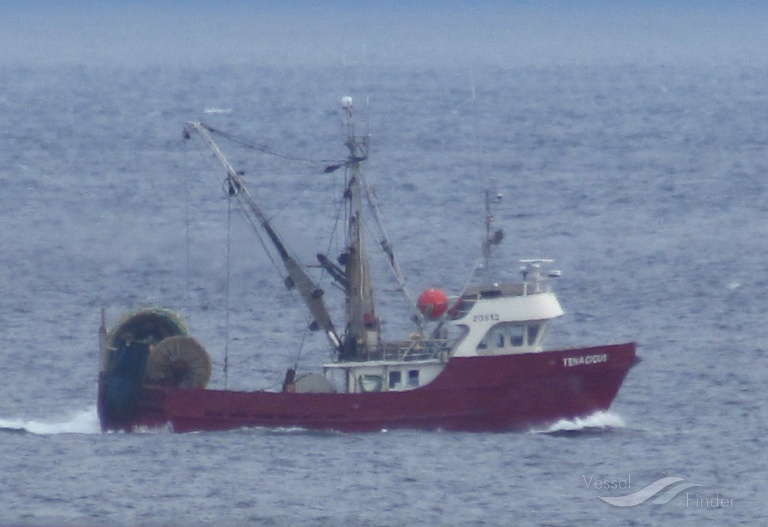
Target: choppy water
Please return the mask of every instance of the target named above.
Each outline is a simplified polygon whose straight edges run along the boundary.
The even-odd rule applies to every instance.
[[[766,309],[766,174],[768,170],[768,105],[765,70],[743,66],[625,66],[454,69],[370,68],[355,77],[345,70],[280,67],[137,68],[68,66],[3,67],[0,94],[0,189],[0,322],[4,358],[0,368],[0,524],[131,525],[534,525],[619,524],[755,525],[768,516],[764,494],[768,425],[766,347],[762,332]],[[483,189],[494,184],[505,195],[496,217],[508,233],[498,269],[514,274],[516,258],[554,257],[564,273],[558,288],[567,313],[550,334],[552,346],[637,340],[644,362],[630,374],[610,413],[544,430],[515,434],[463,434],[405,431],[352,435],[285,430],[176,435],[165,432],[100,435],[95,413],[99,308],[105,306],[111,319],[149,303],[178,310],[215,357],[214,385],[222,386],[226,293],[226,207],[216,166],[180,137],[183,121],[199,119],[283,151],[319,160],[343,156],[338,99],[351,91],[374,138],[368,176],[375,185],[389,232],[412,290],[434,285],[458,292],[480,252]],[[229,387],[254,389],[277,385],[285,367],[295,362],[306,317],[241,223],[234,221],[230,300]],[[229,150],[278,224],[306,260],[322,249],[340,180],[311,167],[255,158],[247,151]],[[674,476],[702,486],[687,491],[697,498],[732,497],[729,507],[709,508],[683,494],[666,503],[619,508],[598,499],[638,491],[659,479]],[[388,288],[378,288],[387,332],[402,329]],[[308,368],[325,360],[320,339],[304,345],[301,364]],[[627,482],[630,490],[597,488],[596,482]]]

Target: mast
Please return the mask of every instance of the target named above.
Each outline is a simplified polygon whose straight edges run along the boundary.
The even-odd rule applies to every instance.
[[[346,164],[348,181],[344,197],[346,201],[348,224],[345,249],[340,258],[344,271],[347,284],[346,294],[347,327],[340,358],[348,360],[360,360],[365,350],[378,344],[379,336],[379,322],[375,312],[368,259],[365,250],[363,207],[363,186],[361,164],[368,156],[369,136],[355,136],[353,103],[351,97],[343,97],[342,106],[346,113],[347,140],[345,144],[350,152]]]
[[[185,128],[185,137],[189,136],[189,129],[197,131],[226,170],[227,174],[227,183],[230,195],[235,196],[245,205],[244,210],[252,224],[258,223],[264,230],[277,251],[288,274],[284,284],[290,289],[296,286],[314,319],[310,329],[323,329],[334,349],[341,350],[341,340],[332,322],[323,298],[324,292],[311,278],[297,261],[290,255],[284,242],[272,226],[268,218],[251,196],[243,181],[241,175],[231,165],[211,137],[206,126],[198,122],[187,122]]]
[[[486,189],[484,194],[485,200],[485,225],[486,235],[482,249],[485,267],[484,270],[484,281],[491,284],[492,276],[490,265],[492,246],[500,244],[504,237],[504,232],[501,228],[491,232],[492,224],[495,220],[491,207],[491,191]],[[501,202],[502,194],[497,192],[495,197],[497,202]]]

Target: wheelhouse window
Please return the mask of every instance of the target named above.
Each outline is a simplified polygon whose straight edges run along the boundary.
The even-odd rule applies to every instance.
[[[528,345],[532,345],[536,344],[540,331],[541,324],[532,323],[527,325],[527,341]]]
[[[543,325],[542,323],[533,322],[525,324],[519,324],[503,323],[493,327],[482,339],[477,348],[479,350],[485,350],[489,347],[493,349],[507,349],[528,346],[536,346],[541,338]]]
[[[402,381],[402,373],[399,371],[390,371],[389,374],[388,387],[391,389],[398,387]]]
[[[361,375],[359,378],[360,387],[361,391],[366,392],[380,392],[382,388],[382,377],[379,375]]]
[[[409,370],[408,373],[408,386],[411,387],[415,387],[419,386],[419,370]]]
[[[502,327],[492,328],[488,335],[487,335],[487,342],[482,343],[481,347],[485,348],[485,347],[489,346],[493,348],[505,348],[505,329]],[[482,339],[485,341],[486,339]]]

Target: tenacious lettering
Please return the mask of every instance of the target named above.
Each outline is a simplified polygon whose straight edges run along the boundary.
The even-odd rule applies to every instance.
[[[586,365],[602,363],[608,361],[608,354],[600,354],[596,355],[587,355],[575,357],[563,357],[563,367],[570,367],[582,365]]]

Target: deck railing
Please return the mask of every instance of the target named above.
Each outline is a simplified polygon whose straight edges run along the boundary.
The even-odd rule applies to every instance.
[[[435,360],[447,361],[453,342],[446,339],[411,339],[400,341],[383,342],[376,346],[368,348],[363,354],[360,360],[369,361],[394,361],[403,362],[412,361]]]

